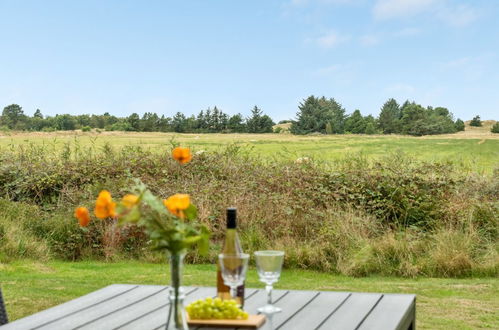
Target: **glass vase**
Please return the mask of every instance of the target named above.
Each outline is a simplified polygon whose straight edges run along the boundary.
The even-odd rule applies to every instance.
[[[170,300],[168,317],[166,325],[166,330],[188,330],[187,317],[184,305],[185,293],[181,285],[182,274],[184,257],[185,257],[185,250],[178,253],[173,253],[169,255],[170,261],[171,283],[169,294],[169,302]]]

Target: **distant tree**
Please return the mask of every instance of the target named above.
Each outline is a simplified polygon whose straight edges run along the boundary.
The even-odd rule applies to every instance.
[[[273,133],[273,128],[274,123],[268,115],[264,115],[261,109],[260,110],[257,106],[253,106],[255,107],[251,110],[251,116],[246,120],[246,124],[247,132],[252,133]]]
[[[138,114],[136,113],[132,113],[126,120],[129,126],[129,130],[134,131],[139,131],[140,129],[140,118]]]
[[[287,119],[289,120],[281,120],[277,123],[280,124],[292,123],[294,121]]]
[[[360,112],[360,110],[355,110],[351,115],[346,118],[345,123],[345,131],[348,132],[355,134],[361,134],[365,133],[367,123],[366,122],[364,118]]]
[[[493,133],[499,133],[499,120],[498,122],[494,122],[496,123],[492,126],[491,131]]]
[[[21,130],[26,128],[25,126],[27,119],[27,117],[22,109],[23,108],[16,104],[7,105],[3,110],[1,118],[1,125],[6,126],[10,129],[16,129]]]
[[[317,98],[312,95],[303,101],[298,107],[297,120],[293,122],[290,129],[292,134],[306,134],[314,132],[324,133],[339,134],[344,133],[345,115],[345,109],[334,99],[326,99],[325,97]],[[328,128],[326,131],[326,125]]]
[[[401,130],[403,134],[407,134],[412,135],[419,136],[427,134],[427,120],[426,122],[427,116],[426,109],[420,105],[414,102],[410,103],[405,103],[401,110]]]
[[[34,118],[38,118],[42,119],[44,118],[42,112],[41,114],[41,110],[40,109],[36,109],[36,110],[33,116]]]
[[[238,113],[238,114],[231,116],[228,120],[227,126],[230,131],[233,132],[244,132],[246,128],[243,117],[242,115]]]
[[[382,106],[381,111],[379,117],[379,126],[383,133],[385,134],[400,133],[401,129],[400,116],[401,118],[401,111],[399,106],[395,99],[391,98]]]
[[[331,113],[331,117],[332,117],[330,122],[332,126],[333,133],[338,134],[343,134],[345,130],[344,128],[345,124],[346,115],[345,114],[345,109],[333,98],[327,100],[323,97],[320,101],[321,103],[324,102],[326,106]]]
[[[182,133],[186,131],[187,126],[186,119],[185,115],[180,112],[177,112],[172,119],[172,128],[174,132],[177,132]]]
[[[74,117],[68,114],[64,114],[60,115],[56,115],[55,118],[55,129],[60,130],[74,130],[76,127],[77,123]]]
[[[457,132],[462,131],[466,130],[465,129],[465,124],[461,119],[457,119],[454,124]]]
[[[470,122],[470,126],[479,127],[483,126],[482,125],[482,123],[479,115],[475,116]]]
[[[84,114],[85,115],[80,115],[76,116],[76,120],[78,124],[78,126],[83,127],[83,126],[87,126],[92,127],[92,121],[90,115]]]
[[[367,115],[369,116],[364,117],[364,121],[366,126],[365,129],[365,134],[369,134],[370,135],[379,133],[377,129],[378,123],[377,125],[377,120],[371,115]]]
[[[171,131],[171,118],[167,117],[166,117],[163,115],[162,115],[158,122],[158,130],[162,132],[166,132]]]
[[[365,134],[372,135],[377,133],[375,124],[372,122],[368,122],[366,125]]]
[[[146,112],[140,121],[140,126],[139,126],[141,131],[150,132],[156,131],[158,130],[158,126],[159,118],[157,114],[156,113]]]

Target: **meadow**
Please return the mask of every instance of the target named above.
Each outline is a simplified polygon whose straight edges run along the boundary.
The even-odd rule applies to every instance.
[[[303,157],[312,158],[316,161],[335,161],[361,155],[371,159],[377,159],[391,153],[401,153],[422,160],[436,162],[451,162],[465,171],[489,175],[499,164],[499,134],[491,134],[489,125],[482,127],[467,127],[465,132],[455,134],[419,137],[395,135],[346,135],[296,136],[289,134],[201,134],[114,132],[88,132],[74,131],[46,133],[36,132],[30,133],[22,132],[0,133],[0,150],[7,148],[14,149],[32,144],[58,150],[69,144],[77,144],[82,147],[90,146],[101,148],[105,145],[117,148],[128,146],[139,146],[144,149],[160,152],[173,141],[191,147],[195,151],[206,150],[213,151],[222,150],[229,145],[240,147],[254,156],[272,161],[293,160]]]
[[[223,211],[228,205],[237,205],[240,216],[240,234],[246,252],[271,247],[286,250],[285,273],[280,288],[418,293],[418,327],[431,329],[499,327],[496,315],[499,261],[498,237],[499,191],[499,138],[481,128],[459,134],[418,138],[401,136],[293,136],[286,134],[201,134],[81,132],[25,133],[8,132],[0,135],[0,277],[12,319],[21,317],[112,283],[167,283],[164,256],[150,252],[145,238],[139,231],[118,229],[113,222],[92,222],[88,231],[79,228],[72,214],[77,205],[90,205],[99,191],[105,188],[118,198],[129,191],[134,178],[139,178],[161,197],[180,191],[190,194],[198,207],[200,220],[210,228],[212,245],[208,257],[192,253],[187,256],[187,284],[212,285],[213,263],[224,236]],[[197,155],[181,171],[169,154],[173,144],[189,145]],[[247,286],[259,286],[253,271]],[[110,234],[118,234],[119,240],[109,240]]]

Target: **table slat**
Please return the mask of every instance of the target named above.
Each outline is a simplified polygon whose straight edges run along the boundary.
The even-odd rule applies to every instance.
[[[125,324],[120,325],[119,329],[139,329],[148,330],[157,328],[166,323],[167,318],[169,310],[169,303],[168,301],[160,306],[151,306],[152,308],[157,307],[149,313],[145,315],[142,315],[131,321]],[[204,298],[208,296],[215,296],[215,288],[209,287],[201,287],[196,290],[188,294],[187,295],[184,302],[187,304],[198,299]]]
[[[2,330],[17,329],[30,329],[38,327],[49,322],[63,318],[68,315],[82,311],[91,308],[91,307],[111,300],[120,295],[127,293],[128,291],[136,289],[139,286],[133,285],[124,285],[114,284],[62,304],[53,307],[7,324],[1,327]]]
[[[105,303],[98,304],[86,309],[70,315],[63,318],[40,327],[35,328],[38,330],[63,329],[74,329],[90,321],[106,315],[115,311],[133,304],[143,299],[164,289],[164,286],[157,286],[149,285],[147,286],[140,286],[133,290],[131,290],[110,300]]]
[[[318,328],[323,329],[331,330],[336,329],[356,329],[381,299],[383,295],[381,294],[359,293],[352,293],[338,309]]]
[[[329,317],[338,308],[344,303],[351,294],[346,292],[321,292],[318,296],[296,314],[293,318],[289,319],[284,323],[279,326],[283,329],[315,329]]]
[[[118,310],[112,312],[97,319],[91,320],[85,324],[77,328],[90,330],[101,329],[114,329],[147,314],[161,306],[168,304],[169,288],[164,286],[163,289],[147,297],[141,301],[137,301],[133,304]],[[199,288],[188,287],[183,288],[188,295]]]
[[[406,295],[392,294],[390,295],[384,295],[373,311],[368,316],[358,329],[370,329],[374,330],[395,329],[400,329],[407,330],[409,326],[414,318],[415,302],[415,295]]]
[[[303,308],[310,303],[319,295],[319,291],[289,291],[289,292],[280,298],[281,299],[276,300],[274,304],[282,309],[282,312],[275,314],[272,319],[267,321],[272,324],[275,329],[279,329],[279,327],[289,319],[291,318]]]

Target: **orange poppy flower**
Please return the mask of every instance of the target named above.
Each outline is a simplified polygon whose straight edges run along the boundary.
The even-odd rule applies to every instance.
[[[136,205],[138,201],[138,196],[132,194],[128,194],[124,196],[123,197],[121,203],[127,208],[129,209]]]
[[[192,155],[189,148],[188,148],[177,147],[173,149],[172,154],[173,158],[182,164],[188,163],[192,159]]]
[[[116,215],[115,211],[116,203],[112,201],[112,198],[110,193],[106,190],[102,190],[99,194],[98,198],[97,198],[95,206],[94,213],[98,218],[103,219],[107,218],[108,217],[113,217]]]
[[[75,211],[74,216],[77,218],[81,227],[87,227],[90,221],[90,217],[88,209],[85,207],[79,207],[75,209]]]
[[[187,209],[189,207],[190,203],[190,198],[188,194],[176,194],[169,197],[163,201],[163,202],[165,206],[170,212],[178,217],[183,218],[184,218],[184,213],[183,211]]]

